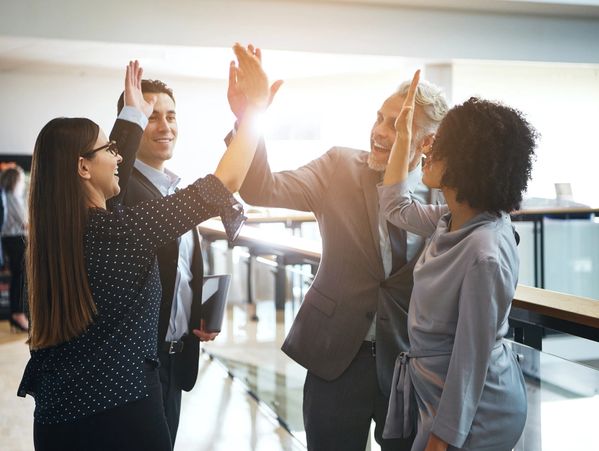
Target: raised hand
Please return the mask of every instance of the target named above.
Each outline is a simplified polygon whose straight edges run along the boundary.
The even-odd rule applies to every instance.
[[[407,179],[409,166],[413,118],[415,106],[415,97],[420,75],[420,70],[416,70],[401,110],[395,122],[396,137],[393,145],[383,180],[383,185],[389,185],[403,181]]]
[[[154,105],[156,102],[156,98],[152,98],[149,102],[144,99],[141,87],[141,83],[143,71],[139,63],[136,59],[135,61],[130,61],[126,69],[124,97],[124,105],[131,106],[141,111],[145,116],[149,118],[153,111]]]
[[[229,69],[229,80],[227,94],[229,104],[232,111],[238,120],[242,118],[247,106],[247,101],[239,83],[239,69],[234,61],[231,61]],[[282,80],[276,80],[270,87],[270,92],[268,101],[268,105],[270,105],[283,82]],[[247,48],[248,52],[253,55],[261,62],[261,50],[250,44]]]
[[[406,149],[403,149],[409,151],[412,135],[413,118],[415,106],[415,96],[420,76],[420,70],[417,70],[414,75],[407,94],[406,96],[400,113],[396,119],[394,126],[398,135],[395,141],[400,140],[402,145],[407,145]]]

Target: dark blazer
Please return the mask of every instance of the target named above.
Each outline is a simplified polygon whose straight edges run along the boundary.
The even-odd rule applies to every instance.
[[[199,339],[190,331],[200,326],[201,303],[203,280],[203,263],[199,237],[199,232],[195,228],[194,239],[194,248],[191,268],[193,277],[191,282],[192,286],[193,297],[188,334],[183,337],[184,344],[183,351],[174,355],[174,361],[177,383],[180,389],[187,391],[191,390],[195,384],[197,377],[199,357]],[[178,241],[174,240],[158,250],[157,254],[162,290],[162,301],[160,307],[158,335],[158,342],[161,347],[166,339],[175,287],[176,275],[179,253]],[[127,206],[133,206],[141,202],[162,197],[160,192],[138,169],[134,168],[123,198],[123,204]]]
[[[395,359],[399,352],[408,351],[407,314],[413,283],[412,273],[417,256],[386,279],[382,260],[379,239],[379,205],[376,185],[381,181],[381,174],[369,168],[367,162],[368,153],[352,149],[335,147],[319,158],[296,170],[271,173],[264,145],[259,145],[248,174],[240,190],[241,197],[251,205],[287,208],[314,212],[322,238],[323,249],[320,265],[313,283],[308,291],[282,348],[287,355],[316,375],[326,380],[333,380],[339,377],[351,363],[363,342],[376,312],[376,359],[379,384],[384,393],[389,394]],[[430,201],[428,189],[421,184],[418,189],[424,202]]]

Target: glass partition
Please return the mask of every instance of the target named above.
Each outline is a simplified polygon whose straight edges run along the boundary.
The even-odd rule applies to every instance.
[[[203,347],[216,359],[222,363],[229,373],[244,384],[252,395],[270,409],[280,422],[300,443],[305,444],[302,415],[302,399],[305,370],[283,354],[280,347],[294,317],[291,303],[287,302],[285,312],[276,312],[273,301],[258,301],[255,311],[260,320],[253,322],[246,306],[237,304],[228,308],[223,330],[217,340]],[[515,343],[509,342],[515,352],[521,356],[521,363],[527,384],[528,398],[528,417],[524,434],[516,449],[521,451],[591,449],[595,439],[594,426],[596,413],[599,409],[599,370]],[[379,450],[378,445],[371,439],[369,450]]]
[[[303,429],[302,408],[303,387],[306,371],[286,356],[280,349],[300,305],[303,293],[310,282],[309,267],[288,267],[287,301],[284,310],[276,311],[274,300],[274,262],[267,256],[253,257],[252,280],[252,304],[248,304],[247,273],[249,254],[246,248],[228,249],[224,242],[216,242],[214,271],[234,273],[234,285],[221,334],[215,341],[205,345],[204,349],[227,368],[229,374],[245,384],[252,395],[273,411],[282,425],[305,446],[305,433]],[[576,338],[552,335],[543,341],[543,349],[550,352],[543,352],[509,341],[514,351],[521,356],[521,363],[528,390],[528,417],[525,431],[516,449],[525,451],[593,449],[596,442],[594,430],[596,414],[599,409],[599,370],[591,366],[599,362],[599,344]],[[527,223],[517,223],[522,237],[521,251],[528,251],[532,230]],[[568,234],[571,226],[565,222],[549,223],[546,232],[550,237],[558,231]],[[367,450],[380,450],[371,436]],[[548,247],[566,235],[545,241]],[[571,361],[548,353],[554,352],[567,356]],[[580,246],[571,252],[585,252],[584,246]],[[583,227],[591,229],[586,222]]]

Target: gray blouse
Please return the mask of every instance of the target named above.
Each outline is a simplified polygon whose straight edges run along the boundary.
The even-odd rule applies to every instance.
[[[397,357],[385,434],[387,438],[409,435],[416,420],[418,431],[412,450],[424,449],[431,432],[449,444],[449,450],[458,448],[500,450],[512,449],[523,429],[526,416],[526,395],[523,377],[513,353],[502,341],[508,329],[508,317],[517,282],[519,261],[514,234],[509,215],[480,214],[455,231],[449,231],[451,216],[447,206],[425,205],[413,201],[405,182],[389,186],[379,186],[380,207],[391,223],[427,238],[427,244],[414,269],[414,287],[411,298],[408,319],[410,351]]]

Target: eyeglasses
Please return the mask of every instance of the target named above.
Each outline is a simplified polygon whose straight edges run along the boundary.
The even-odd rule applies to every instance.
[[[105,149],[109,152],[115,157],[119,155],[118,147],[116,142],[114,141],[109,141],[108,143],[97,148],[91,150],[82,154],[81,156],[85,158],[89,158],[90,157],[95,153],[101,150]]]

